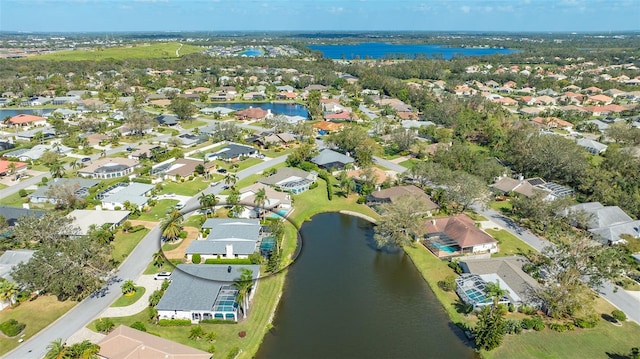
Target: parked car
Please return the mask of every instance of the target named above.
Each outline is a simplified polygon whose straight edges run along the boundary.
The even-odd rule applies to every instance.
[[[219,168],[218,170],[217,168],[217,172],[223,174],[227,173],[227,170],[223,168]]]
[[[183,208],[184,208],[184,204],[182,203],[177,203],[175,206],[175,208],[179,210]]]
[[[81,160],[81,162],[86,162],[91,161],[91,158],[89,157],[83,157]]]
[[[170,280],[171,274],[173,273],[169,272],[161,272],[154,275],[154,280]]]

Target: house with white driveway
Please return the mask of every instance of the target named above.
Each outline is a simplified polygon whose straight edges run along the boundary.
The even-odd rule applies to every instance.
[[[200,320],[209,319],[214,319],[234,321],[238,321],[240,310],[236,299],[238,292],[233,282],[240,278],[243,269],[251,269],[254,280],[260,277],[260,265],[216,265],[194,264],[179,264],[171,275],[171,283],[156,307],[160,319],[186,319],[197,324]],[[254,281],[253,289],[248,293],[248,303],[252,299],[259,283]]]
[[[213,218],[205,221],[202,228],[210,231],[206,239],[193,241],[185,251],[187,259],[191,261],[194,254],[200,254],[202,260],[218,258],[231,259],[246,259],[252,254],[258,251],[260,242],[262,235],[262,227],[258,219]]]

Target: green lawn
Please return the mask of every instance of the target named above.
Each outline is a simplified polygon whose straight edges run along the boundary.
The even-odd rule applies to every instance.
[[[261,159],[250,157],[234,163],[238,165],[237,171],[240,171],[262,162],[264,161]],[[231,171],[232,163],[225,162],[220,160],[216,160],[211,162],[215,163],[217,167],[221,167],[226,169]]]
[[[15,207],[22,207],[22,204],[25,203],[25,198],[20,197],[18,193],[18,192],[15,193],[1,199],[0,200],[0,204],[3,205]],[[27,193],[31,193],[34,191],[27,191]]]
[[[161,267],[157,267],[153,265],[152,261],[147,267],[143,273],[144,275],[155,274],[161,272],[170,272],[174,270],[175,266],[176,265],[182,263],[182,259],[174,259],[170,261],[170,262],[165,259],[163,264]]]
[[[47,60],[56,61],[90,61],[113,60],[120,60],[137,58],[140,59],[165,59],[176,58],[176,50],[180,49],[179,55],[183,56],[188,54],[201,52],[204,50],[200,47],[186,44],[181,48],[179,43],[173,42],[171,43],[159,43],[150,45],[146,44],[138,44],[120,47],[83,49],[56,52],[37,56],[27,57],[27,61]]]
[[[193,213],[188,219],[183,222],[183,226],[189,226],[199,228],[201,227],[201,222],[203,219],[206,220],[204,214],[196,214],[197,212]]]
[[[422,162],[424,161],[419,159],[413,158],[406,160],[399,163],[398,164],[409,169],[410,169],[420,162]]]
[[[131,305],[138,301],[142,296],[145,292],[147,288],[139,286],[141,287],[136,286],[135,293],[133,296],[128,297],[124,295],[123,295],[114,302],[111,306],[112,307],[123,307]]]
[[[142,239],[149,232],[148,228],[140,231],[132,233],[124,233],[120,230],[116,233],[115,238],[112,243],[113,246],[112,257],[115,261],[122,262],[133,250]]]
[[[472,211],[468,211],[464,213],[473,220],[478,222],[487,221],[488,219],[483,216],[476,213]]]
[[[167,181],[162,184],[163,189],[160,193],[162,194],[173,193],[177,195],[189,196],[193,196],[204,189],[209,185],[209,181],[206,181],[199,177],[190,181],[185,179],[185,182],[181,182]]]
[[[154,221],[162,221],[166,217],[168,210],[176,205],[180,201],[172,199],[162,199],[157,201],[157,203],[151,210],[147,212],[143,212],[139,218],[139,220]]]
[[[523,241],[518,238],[507,231],[503,229],[499,230],[487,229],[485,231],[495,238],[499,243],[499,253],[491,255],[494,257],[505,256],[519,255],[523,255],[531,251],[536,252],[533,248]]]
[[[207,332],[213,331],[217,333],[217,339],[215,343],[216,353],[214,357],[223,359],[231,349],[236,346],[242,348],[242,352],[237,358],[252,358],[257,351],[264,335],[271,328],[267,323],[274,309],[276,301],[282,291],[286,274],[286,271],[275,276],[267,277],[260,280],[258,289],[252,303],[248,318],[237,324],[201,324],[203,329]],[[205,340],[196,341],[188,339],[189,327],[162,327],[148,323],[146,310],[133,316],[117,318],[111,318],[116,325],[122,324],[129,325],[136,321],[144,322],[148,332],[155,334],[167,339],[206,351],[210,344]],[[241,339],[238,335],[239,331],[246,331],[246,337]],[[87,327],[95,331],[95,321]]]
[[[197,120],[183,120],[185,121],[180,121],[180,126],[184,129],[191,129],[204,126],[208,124],[208,122]]]
[[[277,148],[279,149],[260,150],[260,153],[263,154],[268,157],[273,158],[281,156],[290,154],[295,149],[291,148]]]
[[[499,213],[506,214],[510,213],[512,209],[512,205],[510,201],[508,200],[504,200],[506,201],[494,201],[490,202],[489,206],[493,209],[499,212]]]
[[[25,336],[19,337],[26,340],[53,322],[77,304],[75,301],[67,301],[61,302],[54,296],[42,296],[32,301],[25,301],[17,307],[0,311],[0,323],[10,319],[14,319],[26,324],[24,331]],[[0,355],[3,355],[19,345],[18,338],[7,338],[0,334]]]
[[[547,329],[540,332],[530,332],[519,335],[507,335],[500,347],[491,352],[483,352],[483,357],[488,359],[517,358],[523,359],[528,358],[552,358],[565,359],[574,358],[578,359],[589,358],[630,358],[631,347],[639,347],[640,326],[631,322],[624,323],[621,327],[615,326],[603,320],[593,329],[578,329],[568,332],[560,333]]]
[[[241,189],[245,187],[253,184],[259,179],[265,176],[263,175],[265,174],[255,174],[247,177],[241,180],[236,183],[236,188]],[[285,167],[286,165],[285,163],[281,163],[269,168],[267,170],[275,168]],[[230,192],[229,190],[225,190],[220,193],[223,194],[229,194]]]

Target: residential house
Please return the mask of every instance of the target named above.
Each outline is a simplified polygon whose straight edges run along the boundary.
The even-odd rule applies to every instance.
[[[608,105],[612,103],[614,99],[610,97],[602,94],[598,94],[598,95],[589,96],[586,101],[587,102],[592,104],[603,105]]]
[[[597,141],[584,138],[580,138],[575,142],[580,146],[584,148],[590,153],[594,155],[603,154],[601,153],[605,152],[608,146]]]
[[[135,205],[139,208],[143,208],[147,203],[149,199],[148,196],[155,187],[153,185],[133,182],[134,183],[119,183],[103,191],[96,196],[96,198],[101,200],[102,208],[110,210],[119,210],[125,207],[126,202]]]
[[[333,171],[343,169],[347,164],[354,163],[354,159],[348,156],[330,149],[325,148],[320,151],[320,153],[311,159],[311,162],[329,171]]]
[[[215,160],[219,159],[225,161],[237,161],[247,157],[254,157],[258,155],[258,150],[253,147],[239,144],[231,143],[226,146],[220,150],[214,153],[209,153],[204,156],[208,160]]]
[[[15,175],[20,176],[20,174],[26,172],[28,165],[27,163],[14,161],[2,160],[0,158],[0,176],[6,176]]]
[[[81,199],[87,197],[90,189],[98,185],[100,181],[91,179],[73,178],[55,178],[46,184],[46,185],[38,187],[35,191],[28,195],[29,202],[34,203],[55,203],[58,199],[51,197],[49,191],[52,186],[70,186],[73,190],[74,194],[77,199]]]
[[[516,179],[505,176],[498,178],[494,184],[490,185],[490,188],[499,194],[504,195],[512,193],[516,193],[528,198],[532,196],[537,193],[548,193],[544,190],[536,187],[531,184],[523,178]]]
[[[372,192],[367,198],[367,206],[375,206],[387,203],[394,203],[404,197],[410,197],[418,199],[425,203],[426,214],[430,216],[439,209],[438,204],[434,203],[431,197],[425,193],[425,191],[414,185],[410,185],[406,186],[396,186]]]
[[[28,114],[19,114],[8,119],[5,123],[6,125],[10,125],[22,127],[29,126],[42,126],[46,125],[46,118],[39,116]]]
[[[8,250],[3,253],[0,257],[0,278],[7,280],[12,281],[11,273],[16,266],[21,263],[27,263],[34,255],[35,251],[31,250],[21,249],[16,250]],[[8,307],[14,303],[16,299],[14,294],[13,297],[0,300],[0,311]]]
[[[175,161],[166,169],[165,174],[167,176],[170,178],[185,178],[189,176],[194,174],[198,165],[202,165],[207,173],[211,168],[215,167],[215,164],[210,162],[203,163],[203,161],[185,158],[180,158]]]
[[[504,297],[499,299],[499,303],[512,304],[517,307],[521,305],[527,305],[539,308],[540,303],[534,296],[535,291],[540,288],[538,282],[524,271],[523,267],[530,262],[526,258],[517,256],[496,258],[484,259],[463,259],[459,263],[464,273],[456,279],[456,292],[464,303],[472,304],[476,308],[492,305],[493,299],[486,294],[485,289],[487,283],[498,283],[500,288],[507,291]]]
[[[536,117],[531,121],[536,125],[547,128],[553,128],[568,129],[573,128],[573,124],[569,122],[556,117]]]
[[[94,161],[87,166],[77,171],[78,175],[82,177],[100,179],[108,179],[126,176],[133,173],[134,169],[140,165],[139,161],[127,158],[102,158]]]
[[[487,253],[498,253],[498,242],[491,236],[478,227],[473,220],[465,214],[461,214],[455,216],[429,219],[425,222],[426,230],[426,238],[422,243],[438,257],[447,257],[461,255]]]
[[[191,261],[193,254],[199,254],[203,260],[219,258],[232,259],[246,259],[252,254],[257,252],[262,238],[262,228],[258,219],[251,219],[218,218],[211,220],[207,220],[203,225],[203,229],[209,230],[208,236],[204,239],[192,241],[189,245],[185,252],[187,259]]]
[[[208,114],[219,114],[222,116],[227,116],[236,111],[233,109],[228,108],[224,107],[214,107],[212,108],[208,107],[200,110],[201,113]]]
[[[281,217],[285,217],[292,207],[292,202],[289,193],[278,191],[269,186],[262,183],[253,183],[255,184],[243,188],[240,192],[240,199],[241,203],[246,204],[250,207],[249,212],[246,216],[250,218],[253,218],[266,215],[273,217],[277,215]],[[266,201],[257,208],[256,195],[261,190],[265,190]],[[240,217],[245,217],[244,215]]]
[[[237,290],[232,283],[240,278],[243,269],[251,269],[254,280],[260,277],[260,265],[213,265],[179,264],[172,274],[171,283],[156,307],[160,319],[184,319],[191,320],[193,324],[206,319],[214,319],[234,321],[238,321],[240,314],[239,306],[237,302]],[[257,289],[259,282],[255,281],[252,289],[248,294],[247,303],[251,301]]]
[[[340,130],[344,125],[341,123],[336,123],[328,121],[320,121],[320,122],[313,124],[312,127],[317,130],[318,134],[321,135]]]
[[[155,118],[157,122],[161,125],[169,126],[173,126],[177,125],[179,120],[177,116],[173,115],[165,114],[161,115],[160,115]]]
[[[586,223],[575,222],[572,224],[586,227],[593,235],[596,240],[610,244],[614,244],[625,243],[624,235],[630,236],[634,238],[640,238],[640,220],[635,220],[625,213],[622,209],[617,206],[604,206],[598,202],[588,202],[569,207],[565,214],[577,217],[584,217],[578,221],[586,221]]]
[[[255,120],[257,121],[272,117],[273,115],[270,110],[264,110],[259,107],[250,107],[243,110],[239,110],[235,112],[235,116],[237,116],[239,120]]]
[[[23,217],[33,217],[38,218],[43,216],[45,212],[41,210],[36,210],[24,208],[17,207],[13,207],[0,205],[0,217],[4,218],[9,226],[13,226]]]
[[[213,354],[203,351],[169,340],[123,325],[119,325],[97,343],[100,348],[98,357],[102,359],[130,359],[137,358],[160,359],[211,359]]]
[[[29,149],[21,149],[4,154],[7,157],[16,158],[21,161],[29,161],[36,160],[40,159],[45,152],[54,152],[60,154],[66,154],[71,152],[72,148],[62,145],[57,144],[53,145],[37,145]]]
[[[111,211],[93,210],[85,210],[75,209],[66,216],[72,220],[71,226],[79,228],[79,235],[87,235],[90,231],[92,227],[100,228],[106,225],[110,229],[114,229],[126,221],[129,217],[130,211],[126,210],[115,210]]]
[[[184,133],[172,138],[177,138],[181,143],[181,147],[186,148],[194,146],[202,143],[207,141],[208,140],[208,136],[204,134],[200,134],[198,135],[191,133]]]
[[[299,169],[286,167],[282,167],[277,169],[276,173],[258,180],[258,182],[275,187],[283,191],[295,194],[299,194],[309,189],[312,184],[316,181],[318,175],[314,171],[308,172]]]
[[[37,127],[16,133],[15,138],[17,140],[22,140],[32,142],[38,141],[41,144],[48,140],[56,137],[56,132],[54,128],[48,126],[46,127]],[[24,127],[26,129],[30,127]]]
[[[138,160],[144,159],[151,158],[158,153],[162,153],[166,152],[166,148],[158,145],[152,144],[141,144],[134,150],[129,153],[128,157],[129,159]]]

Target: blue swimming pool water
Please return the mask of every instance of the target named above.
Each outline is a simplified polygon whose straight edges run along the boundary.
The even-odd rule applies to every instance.
[[[432,245],[439,249],[440,250],[448,253],[452,253],[456,252],[455,248],[437,243],[432,242]]]

